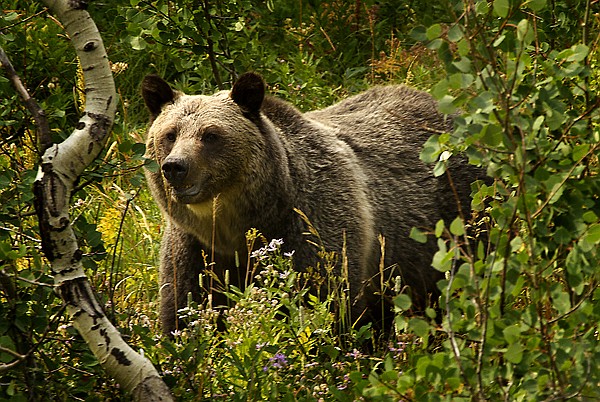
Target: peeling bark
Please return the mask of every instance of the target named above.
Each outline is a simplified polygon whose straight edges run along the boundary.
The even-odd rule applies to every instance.
[[[114,118],[117,100],[114,82],[102,40],[96,26],[86,10],[87,2],[83,0],[42,0],[64,25],[80,60],[86,84],[86,110],[70,136],[60,144],[45,144],[37,177],[34,186],[35,206],[38,215],[44,253],[50,262],[58,293],[65,303],[74,325],[107,372],[127,391],[132,393],[137,400],[152,401],[172,401],[172,396],[152,364],[126,344],[119,333],[107,318],[101,306],[97,301],[81,264],[82,252],[78,247],[69,216],[69,203],[74,184],[83,171],[97,156],[106,143]]]

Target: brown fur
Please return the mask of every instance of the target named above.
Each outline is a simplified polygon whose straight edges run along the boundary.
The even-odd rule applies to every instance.
[[[161,271],[161,318],[164,332],[169,333],[176,325],[175,307],[184,307],[188,291],[198,295],[196,275],[204,269],[200,249],[214,256],[218,272],[234,268],[235,252],[241,257],[244,268],[247,253],[244,235],[249,228],[256,228],[267,238],[283,238],[285,250],[295,250],[294,260],[298,269],[315,266],[318,260],[314,247],[307,242],[305,221],[293,209],[301,210],[316,228],[326,248],[340,252],[345,240],[354,319],[374,306],[374,288],[364,286],[377,276],[381,256],[378,235],[385,236],[385,268],[396,265],[405,285],[412,287],[413,301],[418,308],[426,306],[430,294],[438,294],[434,283],[443,276],[429,265],[436,247],[434,239],[422,245],[408,238],[412,227],[433,227],[439,219],[449,220],[456,216],[457,202],[445,176],[435,178],[419,157],[423,143],[435,131],[451,131],[452,121],[436,112],[436,104],[429,95],[401,85],[374,88],[323,110],[303,114],[287,103],[264,95],[264,83],[257,74],[248,73],[240,78],[231,91],[208,96],[189,96],[174,91],[157,76],[145,77],[142,93],[152,115],[147,144],[148,157],[155,159],[162,168],[157,172],[147,171],[149,186],[168,223],[162,244]],[[452,174],[461,201],[468,210],[470,184],[480,172],[458,160]],[[234,273],[233,277],[244,278],[245,272]]]

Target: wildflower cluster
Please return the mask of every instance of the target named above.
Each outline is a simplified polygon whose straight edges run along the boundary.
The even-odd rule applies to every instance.
[[[405,358],[406,356],[406,351],[407,345],[405,342],[397,341],[389,344],[388,348],[394,360],[398,360],[399,361]]]
[[[349,374],[352,369],[352,364],[348,362],[337,361],[332,363],[328,362],[321,362],[313,361],[313,362],[305,364],[298,379],[299,384],[308,391],[309,399],[317,401],[331,400],[334,394],[339,394],[340,391],[346,391],[352,387],[352,382]]]
[[[331,400],[343,395],[352,393],[355,387],[365,387],[374,362],[356,343],[345,349],[339,346],[335,333],[335,316],[331,313],[329,302],[307,294],[308,290],[299,284],[301,276],[293,268],[290,256],[282,252],[283,241],[275,239],[268,242],[251,253],[253,268],[252,282],[243,289],[232,288],[228,294],[233,303],[232,307],[217,311],[207,308],[197,308],[192,304],[179,311],[179,316],[188,326],[173,334],[174,338],[165,344],[174,353],[163,360],[164,375],[171,378],[188,376],[190,383],[205,387],[204,395],[208,388],[228,390],[220,396],[232,398],[237,395],[244,395],[252,400],[284,400],[289,393],[289,383],[297,384],[296,392],[299,399],[320,401]],[[384,352],[403,355],[402,344],[391,344]],[[222,320],[226,327],[223,332],[216,329],[216,320]]]
[[[114,75],[118,75],[122,73],[129,68],[129,67],[128,63],[124,62],[109,62],[111,70]]]
[[[193,332],[194,335],[202,337],[203,336],[211,336],[217,331],[217,321],[220,313],[216,310],[208,307],[197,307],[193,304],[191,304],[179,310],[178,313],[179,318],[183,320],[188,326],[184,331]]]
[[[273,357],[269,358],[268,363],[268,364],[263,367],[263,371],[266,372],[271,369],[275,369],[275,370],[283,368],[287,366],[288,362],[286,357],[283,353],[279,352],[277,352]]]
[[[279,251],[281,246],[283,243],[283,239],[272,239],[269,244],[258,249],[252,252],[250,255],[251,258],[259,260],[263,260],[269,258],[271,253]]]
[[[251,332],[260,328],[264,321],[269,319],[279,307],[279,300],[271,298],[268,292],[264,289],[251,286],[244,292],[242,299],[241,297],[235,305],[224,312],[226,322],[230,331],[241,333]]]
[[[291,258],[294,252],[282,252],[281,248],[283,244],[283,240],[279,239],[273,239],[266,245],[252,252],[251,255],[255,262],[254,270],[259,272],[253,277],[257,284],[262,288],[270,290],[270,293],[284,291],[279,296],[285,298],[289,297],[287,293],[296,285],[297,275],[293,268],[293,263]]]

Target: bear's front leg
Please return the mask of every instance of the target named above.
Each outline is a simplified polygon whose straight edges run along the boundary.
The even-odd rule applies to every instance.
[[[188,293],[192,293],[193,300],[198,301],[200,296],[199,275],[203,266],[202,248],[200,242],[192,235],[185,232],[173,224],[169,222],[163,235],[161,246],[161,260],[159,273],[160,315],[162,330],[165,335],[170,335],[182,326],[177,319],[177,311],[187,306]]]

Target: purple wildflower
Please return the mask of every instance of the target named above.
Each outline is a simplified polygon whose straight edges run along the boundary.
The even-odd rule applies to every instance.
[[[268,364],[263,367],[263,371],[265,372],[269,370],[269,368],[273,368],[278,369],[285,367],[288,363],[286,357],[283,353],[279,352],[277,352],[273,357],[269,358],[269,364]]]
[[[337,386],[338,391],[339,390],[343,390],[347,389],[350,383],[350,378],[348,374],[345,374],[343,377],[343,382]]]
[[[396,348],[392,342],[389,346],[389,350],[393,355],[394,358],[397,359],[401,357],[405,349],[405,343],[403,342],[398,342]]]
[[[277,368],[281,368],[287,365],[287,360],[284,354],[283,354],[279,352],[269,359],[269,360],[273,367]]]
[[[365,357],[362,353],[355,348],[352,352],[349,352],[345,354],[347,355],[345,356],[350,357],[356,360],[357,359],[361,359]]]

